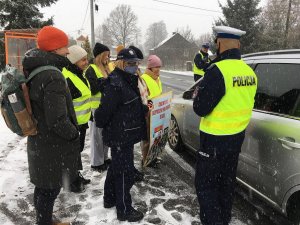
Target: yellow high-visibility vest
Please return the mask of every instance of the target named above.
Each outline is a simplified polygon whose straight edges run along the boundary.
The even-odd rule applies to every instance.
[[[91,105],[92,109],[97,109],[99,106],[101,102],[101,94],[100,92],[96,93],[98,94],[92,95],[91,100]],[[94,70],[97,77],[97,78],[101,78],[104,77],[97,65],[93,64],[90,64],[90,65]]]
[[[225,84],[225,94],[211,113],[201,118],[199,129],[206,133],[214,135],[231,135],[236,134],[245,130],[250,120],[254,103],[254,99],[257,87],[257,77],[253,70],[242,60],[227,59],[216,63],[215,64],[219,69],[223,76]]]
[[[200,76],[204,76],[205,72],[203,69],[199,69],[194,62],[193,69],[193,73]],[[204,56],[201,52],[200,50],[199,53],[201,56],[203,60]],[[208,57],[208,61],[210,62],[211,61]]]
[[[142,78],[145,82],[148,88],[150,93],[149,94],[151,95],[148,95],[148,100],[149,100],[162,94],[162,84],[158,76],[157,80],[158,78],[158,82],[155,80],[149,75],[145,73],[141,76]]]
[[[77,76],[70,71],[65,68],[63,68],[62,73],[65,78],[69,78],[77,89],[81,92],[81,97],[74,99],[73,98],[73,103],[78,125],[84,124],[88,122],[90,120],[91,114],[91,105],[90,101],[91,97],[91,93],[89,85],[89,83],[86,79],[88,85],[87,85]]]

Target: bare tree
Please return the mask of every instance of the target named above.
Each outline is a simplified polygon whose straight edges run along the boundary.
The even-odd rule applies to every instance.
[[[191,42],[195,42],[195,38],[192,32],[190,27],[188,25],[185,27],[177,28],[176,31],[178,33],[184,37],[186,39]]]
[[[212,35],[209,33],[205,33],[201,35],[200,35],[198,39],[195,40],[195,43],[198,44],[196,45],[200,47],[202,44],[207,42],[211,43],[212,39]]]
[[[105,33],[103,29],[103,32],[111,37],[114,44],[121,44],[125,46],[126,46],[134,41],[139,30],[137,26],[137,22],[138,18],[137,17],[134,13],[129,5],[127,5],[121,4],[123,5],[118,5],[110,14],[108,18],[105,20],[103,28],[105,27]]]
[[[148,50],[151,49],[155,47],[166,38],[168,34],[167,32],[166,25],[164,21],[161,21],[157,22],[150,24],[146,32],[146,36],[145,47],[146,51],[150,51]]]
[[[261,42],[260,50],[271,50],[291,48],[300,48],[300,33],[299,35],[300,27],[299,21],[300,19],[300,0],[288,0],[290,1],[282,0],[268,0],[267,4],[263,11],[260,21],[262,25],[263,29],[263,33],[261,37],[260,44]]]

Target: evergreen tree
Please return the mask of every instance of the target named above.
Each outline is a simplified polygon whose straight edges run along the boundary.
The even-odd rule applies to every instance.
[[[58,0],[13,0],[15,1],[7,0],[0,0],[0,26],[6,30],[11,29],[39,28],[45,25],[53,25],[53,17],[43,22],[43,14],[39,12],[38,6],[44,7],[49,6]]]
[[[48,19],[43,21],[43,14],[39,12],[38,6],[43,7],[49,6],[58,1],[56,0],[0,0],[0,28],[5,29],[3,30],[16,29],[39,28],[45,25],[53,25],[53,18]],[[0,40],[0,70],[4,68],[5,60],[5,55],[4,42]]]
[[[93,56],[90,44],[89,39],[90,38],[86,37],[86,41],[83,43],[81,47],[86,50],[86,52],[89,54],[87,55],[89,62],[93,57]]]
[[[258,6],[260,0],[227,0],[227,5],[224,6],[219,3],[225,18],[220,20],[221,24],[243,30],[247,32],[241,39],[241,44],[242,54],[259,51],[257,50],[260,34],[260,26],[258,22],[259,16],[262,10]]]

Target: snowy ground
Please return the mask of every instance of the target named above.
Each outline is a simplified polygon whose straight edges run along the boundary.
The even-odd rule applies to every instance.
[[[33,224],[35,212],[32,203],[34,186],[29,182],[29,178],[27,166],[26,143],[26,138],[21,138],[13,134],[6,128],[2,118],[0,120],[1,131],[0,144],[0,165],[1,169],[0,174],[0,224],[4,225],[19,224],[25,225]],[[197,213],[197,201],[192,189],[187,185],[176,178],[175,174],[161,174],[158,169],[149,169],[145,171],[146,177],[146,181],[135,185],[132,189],[132,195],[134,206],[146,213],[145,219],[141,221],[144,224],[200,224]],[[84,175],[92,179],[92,183],[88,185],[86,191],[80,194],[69,193],[64,191],[60,193],[58,200],[55,205],[54,214],[57,219],[67,221],[77,221],[73,224],[87,224],[91,225],[102,224],[120,224],[116,217],[115,208],[111,209],[103,209],[103,188],[106,172],[101,174],[90,170],[89,157],[89,138],[87,135],[86,148],[83,153],[84,169]],[[141,155],[137,154],[136,161],[136,165],[139,166],[139,159]],[[136,151],[139,152],[139,146],[136,146]],[[124,222],[122,224],[128,224]]]
[[[145,181],[134,185],[131,192],[134,206],[145,213],[144,219],[136,224],[155,224],[168,225],[201,224],[199,221],[197,199],[193,188],[186,183],[179,179],[178,174],[170,169],[166,160],[156,169],[147,168],[145,171]],[[34,224],[35,213],[32,202],[33,198],[33,186],[29,181],[26,150],[26,138],[21,138],[11,133],[6,127],[0,116],[0,132],[1,130],[0,142],[0,225],[29,225]],[[115,208],[109,209],[103,209],[103,188],[106,172],[101,174],[90,170],[89,157],[89,137],[87,134],[86,146],[83,154],[84,172],[84,176],[92,179],[92,183],[86,186],[86,192],[78,194],[61,191],[61,192],[55,204],[54,213],[55,218],[62,221],[73,221],[73,225],[126,224],[131,224],[127,222],[119,222],[116,218],[116,213]],[[176,156],[170,156],[173,152],[167,147],[164,159],[169,160],[180,161]],[[137,144],[135,147],[135,164],[139,169],[140,149]],[[231,225],[243,225],[244,223],[237,219],[233,218]],[[184,170],[191,170],[190,166],[181,161],[181,165]]]

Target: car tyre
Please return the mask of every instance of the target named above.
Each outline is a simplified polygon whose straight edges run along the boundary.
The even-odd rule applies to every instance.
[[[182,150],[183,144],[178,124],[174,116],[172,115],[171,117],[169,130],[168,137],[168,142],[171,149],[175,151],[179,151]]]
[[[294,194],[293,194],[288,202],[287,207],[287,211],[288,219],[295,225],[300,225],[300,193],[296,193]]]

